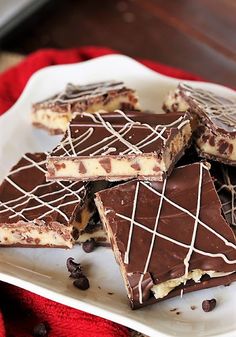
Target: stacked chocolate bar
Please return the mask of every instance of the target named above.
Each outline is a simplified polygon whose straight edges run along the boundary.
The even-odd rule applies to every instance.
[[[235,162],[236,109],[233,101],[219,97],[211,93],[182,84],[178,88],[179,101],[182,105],[169,113],[148,113],[137,110],[137,97],[133,90],[125,88],[123,84],[110,82],[83,87],[70,86],[62,93],[49,100],[34,106],[33,115],[48,116],[50,132],[55,133],[66,128],[66,124],[58,129],[61,113],[67,113],[66,123],[71,120],[61,141],[49,154],[26,154],[12,170],[0,187],[0,243],[4,245],[71,247],[76,240],[80,242],[93,239],[103,244],[110,243],[121,271],[131,306],[134,309],[184,293],[223,284],[228,284],[236,279],[236,238],[230,226],[235,224],[235,179],[233,166]],[[215,161],[212,169],[206,158]],[[194,146],[197,150],[197,155],[190,152]],[[53,118],[59,118],[54,128]],[[179,166],[180,159],[184,162],[185,166]],[[205,161],[200,161],[199,156],[203,157]],[[44,126],[42,121],[36,125]],[[191,155],[185,155],[186,149]]]

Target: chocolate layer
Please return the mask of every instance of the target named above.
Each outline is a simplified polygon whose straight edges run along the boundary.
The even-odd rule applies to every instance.
[[[32,123],[37,127],[49,130],[51,134],[64,133],[70,120],[77,114],[83,112],[93,112],[101,110],[108,111],[112,111],[115,109],[135,109],[139,108],[138,98],[135,93],[135,91],[126,87],[123,82],[111,81],[107,81],[105,82],[101,82],[84,85],[75,85],[70,83],[66,86],[65,90],[41,102],[34,104],[32,110]]]
[[[195,142],[201,156],[207,158],[226,163],[230,163],[232,165],[236,165],[236,98],[230,98],[217,95],[212,92],[200,89],[196,89],[184,84],[180,84],[179,87],[180,94],[189,106],[189,111],[194,115],[198,117],[198,128],[194,134]]]
[[[207,166],[202,163],[196,163],[175,169],[171,175],[164,182],[132,181],[96,194],[96,202],[101,218],[108,233],[110,241],[123,276],[132,308],[136,308],[179,294],[181,290],[191,291],[220,284],[228,283],[229,277],[232,281],[236,279],[236,240],[233,232],[221,215],[221,204],[217,194]],[[172,285],[168,281],[173,281]]]
[[[80,182],[46,182],[45,174],[46,172],[46,153],[27,153],[21,159],[12,169],[0,186],[0,245],[39,246],[71,247],[74,240],[72,236],[72,222],[75,222],[76,215],[75,210],[82,201],[86,193],[84,183]]]
[[[155,114],[133,111],[125,113],[119,110],[112,113],[103,114],[97,113],[93,114],[85,113],[81,115],[77,115],[71,122],[67,132],[61,142],[52,152],[48,158],[48,179],[81,180],[100,180],[104,179],[113,180],[125,180],[136,177],[140,179],[145,179],[162,180],[164,175],[172,168],[174,164],[181,156],[189,144],[191,133],[190,120],[188,114],[182,116],[173,114]]]
[[[231,166],[226,165],[222,164],[214,163],[213,162],[211,172],[215,181],[216,188],[222,204],[222,209],[225,217],[228,223],[232,226],[236,228],[236,168]]]

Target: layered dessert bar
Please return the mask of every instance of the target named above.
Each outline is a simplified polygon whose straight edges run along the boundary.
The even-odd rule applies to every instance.
[[[133,180],[107,190],[98,192],[95,200],[99,213],[107,232],[114,253],[122,274],[131,306],[134,309],[178,295],[197,290],[230,283],[236,280],[236,239],[234,233],[221,214],[221,204],[216,191],[207,163],[196,163],[177,168],[162,182],[154,182]]]
[[[98,112],[93,114],[85,113],[78,115],[72,120],[64,137],[58,146],[49,154],[47,163],[48,173],[47,178],[50,180],[67,180],[71,181],[102,180],[119,181],[133,178],[155,180],[162,180],[166,175],[170,173],[177,160],[181,157],[188,146],[192,133],[190,125],[190,118],[187,113],[183,115],[175,114],[159,114],[139,112],[137,111],[124,112],[119,109],[112,113],[102,114]]]
[[[62,134],[66,131],[69,121],[77,114],[83,112],[88,112],[92,113],[100,110],[107,111],[112,111],[116,109],[138,109],[139,105],[137,96],[134,90],[127,88],[123,82],[109,81],[102,82],[85,85],[75,85],[70,83],[66,86],[65,90],[41,102],[33,104],[31,116],[33,125],[40,128],[44,128],[52,134]]]
[[[62,247],[71,248],[74,242],[73,231],[73,227],[85,226],[95,211],[94,201],[83,203],[86,193],[85,184],[81,182],[47,182],[45,177],[46,169],[46,153],[26,153],[12,169],[0,186],[0,246],[7,246]]]
[[[200,156],[231,165],[236,165],[236,99],[220,96],[209,91],[193,88],[185,84],[180,84],[179,87],[180,94],[190,107],[189,109],[192,115],[197,117],[198,121],[198,126],[194,134],[195,143]]]
[[[175,89],[170,91],[169,91],[164,100],[162,108],[166,113],[182,113],[186,112],[189,108],[189,106],[188,104],[183,98],[180,94],[180,92],[178,88]]]

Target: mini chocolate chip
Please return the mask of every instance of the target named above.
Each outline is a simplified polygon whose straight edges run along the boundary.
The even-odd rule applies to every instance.
[[[74,262],[74,258],[70,257],[67,259],[66,266],[67,264],[67,268],[69,272],[73,272],[78,269],[80,269],[82,272],[81,267],[82,266],[78,263]]]
[[[108,295],[114,295],[114,293],[112,292],[108,292]]]
[[[176,315],[180,315],[182,313],[178,311],[177,310]]]
[[[220,154],[222,154],[226,153],[226,151],[229,145],[227,142],[225,142],[223,141],[218,143],[220,144],[218,150]]]
[[[177,310],[177,308],[174,308],[169,310],[172,312],[173,312]]]
[[[189,308],[191,308],[191,310],[195,310],[196,308],[197,307],[193,305]]]
[[[92,239],[85,241],[82,245],[83,250],[87,253],[89,253],[93,251],[96,245],[96,243],[94,239],[92,237]]]
[[[175,102],[177,103],[173,103],[171,107],[173,108],[171,109],[175,112],[178,111],[179,107],[179,103]]]
[[[88,278],[85,276],[81,276],[80,278],[76,279],[73,283],[74,286],[81,290],[87,290],[90,286]]]
[[[204,312],[209,312],[213,310],[215,308],[216,304],[216,299],[213,299],[209,300],[204,300],[202,303],[202,308]]]
[[[38,324],[33,328],[32,335],[32,336],[37,337],[46,337],[48,334],[49,328],[47,323],[43,322]]]
[[[73,278],[77,279],[78,278],[82,276],[83,276],[83,272],[80,264],[75,262],[74,263],[74,258],[70,257],[71,258],[68,258],[66,263],[68,271],[70,272],[70,277]]]

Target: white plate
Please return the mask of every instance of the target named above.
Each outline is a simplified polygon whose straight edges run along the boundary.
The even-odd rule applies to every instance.
[[[89,254],[84,253],[79,245],[70,250],[56,249],[34,249],[0,248],[0,279],[69,306],[83,310],[127,326],[151,336],[205,337],[214,336],[236,337],[236,283],[228,287],[223,286],[185,295],[181,298],[172,299],[135,311],[130,310],[119,269],[110,250],[105,248],[100,248]],[[66,82],[83,83],[112,79],[122,80],[129,86],[138,90],[143,108],[160,111],[163,99],[168,90],[175,87],[179,81],[159,74],[150,70],[128,57],[117,55],[100,57],[84,63],[49,67],[39,71],[32,76],[17,103],[4,115],[0,119],[0,180],[21,156],[25,152],[32,151],[50,150],[58,141],[58,137],[48,136],[44,131],[36,130],[31,126],[29,115],[31,103],[45,98],[64,88]],[[74,257],[85,266],[91,285],[90,289],[84,292],[80,291],[73,286],[65,266],[66,260],[70,256]],[[234,91],[215,84],[186,81],[192,85],[208,89],[230,96],[235,95]],[[204,313],[201,308],[202,300],[217,298],[217,307],[213,312]],[[180,315],[169,310],[177,307]],[[196,306],[196,310],[190,310],[192,305]],[[109,296],[108,291],[115,294]]]

